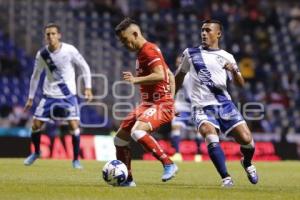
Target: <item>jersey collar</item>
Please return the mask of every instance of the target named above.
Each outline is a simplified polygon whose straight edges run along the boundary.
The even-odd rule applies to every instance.
[[[208,51],[219,51],[222,49],[218,48],[203,48],[202,44],[201,46],[200,44],[200,49]]]

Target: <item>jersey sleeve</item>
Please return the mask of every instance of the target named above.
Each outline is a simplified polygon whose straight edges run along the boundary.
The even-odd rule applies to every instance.
[[[73,63],[81,69],[84,80],[85,88],[92,88],[91,81],[91,74],[89,66],[86,61],[83,57],[75,47],[73,47],[72,50],[72,59]]]
[[[33,99],[35,95],[37,89],[41,74],[43,71],[45,64],[45,63],[40,55],[40,52],[38,52],[35,59],[33,73],[30,80],[29,97],[27,98],[32,99]]]
[[[163,65],[161,58],[161,52],[159,48],[154,46],[155,47],[152,47],[144,51],[145,56],[147,59],[147,63],[148,67],[153,68],[160,65]]]
[[[238,65],[234,57],[232,56],[234,55],[230,55],[229,58],[229,62],[233,64],[234,69],[241,75]],[[230,81],[233,80],[233,76],[231,72],[227,71],[227,75]]]
[[[178,70],[177,71],[185,73],[188,73],[190,69],[189,56],[188,49],[185,49],[185,50],[182,55],[180,63],[178,67]]]

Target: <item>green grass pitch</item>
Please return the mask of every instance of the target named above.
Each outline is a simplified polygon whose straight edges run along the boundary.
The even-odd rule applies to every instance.
[[[242,200],[250,199],[258,200],[262,199],[267,200],[275,199],[282,200],[300,199],[300,162],[284,161],[286,162],[257,162],[256,164],[260,177],[260,181],[256,186],[249,183],[243,170],[238,162],[228,162],[227,165],[235,183],[235,187],[228,189],[220,188],[220,180],[211,162],[193,163],[195,162],[186,162],[178,163],[180,171],[175,178],[165,183],[160,180],[162,168],[159,162],[133,161],[132,165],[133,167],[134,177],[137,184],[137,188],[127,188],[113,187],[106,184],[102,179],[102,168],[105,162],[89,161],[82,161],[84,168],[83,170],[74,170],[71,166],[71,161],[65,160],[38,160],[34,165],[27,167],[23,165],[23,159],[0,159],[0,200],[40,200],[44,199],[55,200],[96,200],[94,199],[104,200],[108,199],[115,200],[136,200],[140,199],[151,200],[172,200],[176,199],[181,200],[185,199],[192,200],[199,199]]]

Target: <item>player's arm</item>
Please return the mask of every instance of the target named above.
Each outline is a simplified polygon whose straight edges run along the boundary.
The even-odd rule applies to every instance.
[[[154,84],[163,80],[164,80],[165,76],[164,75],[163,67],[162,65],[158,65],[152,68],[152,73],[146,76],[142,76],[138,77],[133,76],[131,72],[123,72],[123,79],[126,81],[130,82],[134,84],[147,84],[149,85]]]
[[[184,78],[186,74],[185,72],[177,71],[176,70],[175,79],[175,89],[176,87],[175,91],[175,95],[181,87],[183,83],[184,79]]]
[[[83,57],[74,46],[73,53],[73,61],[77,67],[78,66],[81,69],[83,78],[84,78],[85,89],[84,94],[85,94],[85,98],[87,101],[91,101],[93,98],[92,90],[91,79],[91,75],[90,68],[86,61]]]
[[[224,67],[223,68],[231,72],[235,84],[241,87],[243,87],[245,83],[244,79],[241,74],[236,64],[232,63],[226,63]]]
[[[190,67],[189,60],[188,50],[186,49],[183,53],[180,63],[176,71],[175,76],[175,95],[177,92],[181,87],[183,83],[185,75],[189,71]]]
[[[168,73],[170,84],[171,93],[173,98],[175,97],[175,88],[176,90],[175,83],[175,78],[172,72],[168,69]]]
[[[31,77],[30,82],[29,95],[26,103],[24,107],[24,110],[27,111],[31,108],[33,104],[33,100],[38,86],[41,74],[43,71],[43,65],[44,63],[41,57],[39,51],[36,56],[35,61],[33,73]]]

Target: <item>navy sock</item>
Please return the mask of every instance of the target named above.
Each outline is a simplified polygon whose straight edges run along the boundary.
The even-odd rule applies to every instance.
[[[218,172],[222,178],[224,178],[230,176],[227,171],[227,169],[225,163],[225,156],[223,151],[219,143],[212,143],[207,146],[209,155]]]
[[[240,149],[240,150],[242,153],[244,157],[244,159],[243,163],[244,167],[248,167],[252,165],[251,163],[255,150],[255,148],[245,148],[241,146]]]
[[[179,151],[179,146],[180,140],[180,136],[174,135],[176,136],[172,136],[171,139],[172,146],[175,148],[177,154]]]
[[[195,140],[197,147],[197,154],[201,154],[201,144],[202,140],[201,142],[202,139],[198,137],[196,137]]]
[[[40,153],[40,145],[41,131],[38,131],[31,134],[31,140],[34,146],[35,153],[38,154]]]
[[[73,152],[73,160],[78,160],[79,153],[80,149],[80,135],[72,135]]]

